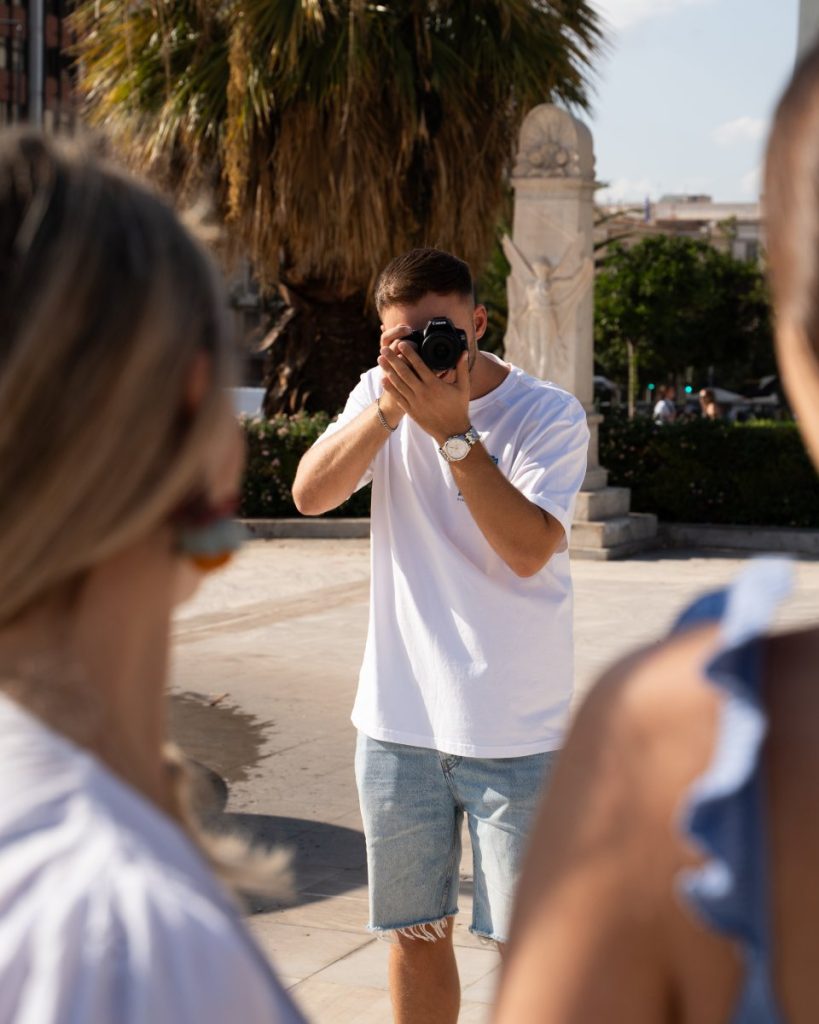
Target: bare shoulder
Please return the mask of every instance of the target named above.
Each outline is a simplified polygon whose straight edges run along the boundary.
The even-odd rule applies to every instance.
[[[672,697],[685,703],[698,701],[704,692],[694,685],[702,680],[702,667],[717,648],[719,626],[715,623],[704,623],[636,651],[612,665],[598,680],[588,695],[598,702],[612,702],[626,712],[648,713],[662,713],[662,708],[656,705],[660,697],[662,706],[667,706],[667,698]]]
[[[673,877],[693,856],[680,836],[678,813],[689,785],[707,765],[715,734],[720,697],[703,676],[702,667],[716,645],[716,627],[697,628],[639,652],[613,666],[594,687],[580,708],[535,823],[521,881],[501,990],[497,1022],[521,1024],[538,1021],[605,1021],[642,1024],[667,1018],[671,973],[669,935],[677,913],[673,900]]]
[[[721,696],[704,675],[704,666],[716,648],[718,627],[708,623],[636,652],[612,666],[595,684],[580,708],[573,731],[588,738],[592,743],[604,745],[621,759],[624,768],[633,763],[639,765],[642,775],[647,767],[662,772],[669,764],[671,753],[680,756],[682,763],[678,767],[703,768],[711,748],[717,712],[721,703]]]
[[[707,767],[714,747],[721,696],[704,675],[703,667],[716,646],[717,627],[707,624],[637,652],[611,667],[591,690],[579,710],[556,771],[541,821],[548,830],[567,828],[579,803],[593,811],[584,827],[590,841],[602,843],[612,852],[619,850],[619,869],[625,874],[633,867],[641,887],[648,881],[641,874],[647,842],[654,845],[658,887],[667,885],[668,875],[692,858],[676,827],[688,787]],[[575,841],[583,841],[575,826]]]

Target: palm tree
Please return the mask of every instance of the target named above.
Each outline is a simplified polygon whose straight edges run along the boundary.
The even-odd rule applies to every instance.
[[[267,411],[302,408],[337,409],[357,375],[373,363],[377,334],[367,298],[379,269],[395,254],[416,245],[433,244],[459,253],[476,269],[483,266],[491,249],[507,171],[521,119],[535,103],[556,99],[579,109],[588,106],[587,75],[602,38],[597,14],[582,0],[190,0],[79,0],[74,26],[88,117],[111,133],[130,162],[184,199],[205,187],[212,189],[233,245],[250,258],[263,289],[278,291],[285,303],[268,336],[271,368]]]

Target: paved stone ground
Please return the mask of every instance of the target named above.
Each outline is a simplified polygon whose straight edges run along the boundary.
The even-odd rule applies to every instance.
[[[382,1024],[391,1020],[386,981],[387,944],[368,935],[365,857],[352,768],[355,736],[349,718],[366,628],[369,568],[367,540],[283,540],[251,543],[227,571],[210,579],[195,600],[178,614],[173,682],[175,730],[190,753],[218,771],[230,784],[229,816],[253,834],[294,849],[294,896],[287,904],[257,906],[250,925],[308,1017],[318,1024]],[[725,582],[741,568],[742,558],[673,551],[614,563],[574,562],[578,700],[604,666],[628,650],[663,633],[686,601],[702,590]],[[465,845],[456,945],[463,992],[462,1023],[487,1021],[498,968],[498,956],[467,933],[471,907],[471,858]],[[819,562],[798,562],[798,596],[789,603],[782,620],[787,626],[810,620],[819,604]]]

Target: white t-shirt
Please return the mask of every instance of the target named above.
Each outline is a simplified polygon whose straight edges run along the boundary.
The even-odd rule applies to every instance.
[[[206,1024],[299,1024],[302,1020],[249,936],[228,897],[182,830],[90,755],[41,724],[5,696],[0,700],[0,1024],[163,1024],[167,1022]]]
[[[490,547],[456,487],[449,466],[438,453],[436,441],[405,415],[358,485],[373,481],[370,614],[367,642],[352,719],[358,729],[375,739],[435,749],[456,755],[495,758],[519,756],[560,748],[565,733],[573,688],[572,596],[568,544],[575,498],[585,476],[588,432],[584,409],[572,395],[512,367],[499,387],[469,404],[469,417],[486,449],[506,477],[525,496],[561,522],[567,538],[546,565],[533,577],[520,579]],[[376,368],[363,375],[340,416],[317,443],[343,427],[374,402],[381,389],[382,371]]]

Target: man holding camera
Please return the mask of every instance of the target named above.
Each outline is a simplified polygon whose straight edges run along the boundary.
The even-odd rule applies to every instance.
[[[474,858],[473,933],[504,943],[522,850],[540,790],[563,739],[572,695],[572,600],[567,547],[574,502],[585,474],[588,433],[583,406],[569,394],[477,349],[488,322],[485,307],[476,304],[469,266],[448,253],[418,248],[392,261],[379,277],[375,299],[383,323],[378,366],[362,376],[340,416],[302,459],[292,491],[300,512],[316,516],[341,504],[354,490],[372,481],[372,581],[368,637],[352,719],[358,730],[356,773],[367,845],[372,930],[396,934],[390,962],[390,991],[398,1024],[448,1024],[457,1020],[461,993],[453,947],[453,917],[457,911],[462,819],[467,816]]]

